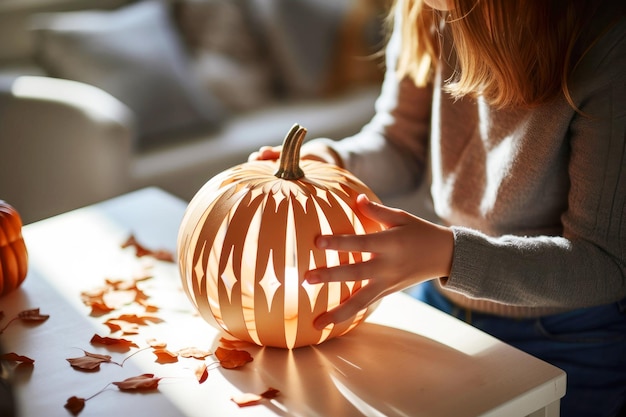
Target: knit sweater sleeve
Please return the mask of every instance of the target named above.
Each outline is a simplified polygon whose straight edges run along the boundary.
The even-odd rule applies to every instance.
[[[568,129],[569,145],[569,187],[567,207],[561,218],[563,229],[562,236],[489,236],[471,228],[453,227],[455,238],[455,249],[451,275],[441,282],[445,288],[475,298],[491,300],[518,306],[540,306],[574,308],[613,302],[626,296],[626,80],[626,42],[623,21],[592,50],[580,67],[573,81],[572,93],[580,112],[575,112]]]

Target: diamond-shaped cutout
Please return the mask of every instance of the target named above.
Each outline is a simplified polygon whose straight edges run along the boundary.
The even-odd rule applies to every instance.
[[[268,308],[270,308],[274,297],[276,292],[280,288],[281,284],[276,277],[276,275],[274,272],[273,266],[270,261],[263,277],[259,282],[259,284],[263,290],[266,297]]]

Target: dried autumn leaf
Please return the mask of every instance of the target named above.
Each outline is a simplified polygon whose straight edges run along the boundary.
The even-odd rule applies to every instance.
[[[136,302],[141,305],[147,304],[147,300],[149,299],[149,296],[144,293],[143,291],[138,288],[134,291],[136,291],[135,302]]]
[[[172,253],[172,252],[166,250],[160,249],[155,251],[154,251],[150,254],[156,259],[162,261],[174,263],[174,257]]]
[[[125,334],[139,334],[139,325],[146,325],[150,322],[157,323],[164,321],[156,316],[148,315],[139,316],[135,314],[123,314],[118,317],[110,318],[105,321],[104,324],[109,327],[112,332],[121,331]]]
[[[266,399],[272,399],[277,397],[280,392],[280,391],[274,388],[270,387],[266,390],[266,391],[260,394],[260,396]]]
[[[156,349],[157,348],[165,348],[167,347],[167,343],[162,341],[160,341],[154,338],[149,338],[151,339],[147,339],[146,342],[151,347]]]
[[[244,407],[253,405],[257,405],[262,399],[261,395],[250,393],[241,393],[231,397],[231,400],[236,403],[240,407]]]
[[[84,409],[86,400],[84,398],[80,398],[75,396],[73,396],[69,398],[64,406],[72,415],[76,416]]]
[[[142,300],[142,301],[137,300],[137,302],[145,308],[145,312],[150,313],[154,313],[159,311],[159,307],[153,304],[148,303]]]
[[[143,266],[143,268],[137,273],[135,273],[135,276],[131,279],[136,283],[141,282],[153,278],[153,274],[150,272],[151,268],[151,266]]]
[[[196,368],[194,372],[197,379],[199,383],[200,384],[204,383],[207,380],[208,376],[208,371],[206,363],[202,363],[199,367]]]
[[[0,356],[0,360],[10,361],[14,362],[18,362],[24,364],[33,364],[35,361],[27,356],[19,355],[13,352],[8,352],[10,353],[1,354]]]
[[[109,306],[101,299],[92,299],[84,303],[89,307],[91,307],[90,315],[96,317],[101,316],[110,312],[114,310],[114,308]]]
[[[212,355],[212,352],[199,349],[200,348],[192,347],[189,347],[178,350],[177,353],[182,357],[189,358],[193,358],[202,360],[208,356]]]
[[[92,308],[91,316],[100,316],[135,302],[140,305],[147,306],[149,297],[137,286],[138,282],[152,278],[152,275],[145,271],[140,275],[129,279],[123,278],[105,278],[105,285],[81,292],[81,299],[85,305]],[[146,307],[146,311],[153,312],[158,310],[152,306],[150,308]]]
[[[171,251],[165,250],[164,249],[152,250],[148,248],[139,242],[132,233],[127,239],[121,246],[122,248],[133,247],[135,248],[135,253],[136,257],[151,256],[158,260],[170,262],[174,262],[174,257]]]
[[[131,341],[126,339],[120,338],[104,337],[97,335],[99,334],[94,334],[90,341],[91,344],[105,345],[108,346],[115,346],[127,349],[129,349],[132,347],[138,347],[138,345]]]
[[[120,390],[125,391],[148,390],[154,390],[158,388],[158,383],[163,378],[155,377],[154,378],[154,374],[143,374],[138,376],[132,377],[119,382],[112,382],[112,384],[116,385]]]
[[[157,348],[159,349],[154,349],[153,352],[157,358],[155,362],[162,364],[169,363],[174,363],[178,361],[178,354],[176,353],[163,348]]]
[[[19,313],[18,313],[17,317],[22,321],[35,322],[41,322],[46,321],[50,316],[46,314],[40,314],[40,308],[35,308],[33,309],[25,310]]]
[[[232,349],[227,349],[220,347],[218,347],[215,352],[215,354],[219,361],[221,366],[227,369],[232,369],[240,367],[253,360],[252,356],[248,352],[244,350]]]
[[[98,287],[90,290],[86,290],[81,292],[81,298],[84,302],[97,298],[101,298],[103,294],[107,292],[109,290],[109,286],[107,285],[105,286]]]
[[[73,368],[84,371],[92,372],[99,371],[101,363],[111,363],[111,356],[107,355],[103,355],[82,351],[86,354],[84,356],[75,358],[68,358],[66,359],[70,364]]]
[[[40,323],[46,321],[49,317],[49,315],[40,314],[39,308],[33,308],[35,309],[30,309],[19,312],[17,315],[10,320],[8,322],[4,327],[0,328],[0,334],[2,334],[11,324],[17,320],[20,320],[26,322],[36,323]]]
[[[113,290],[129,290],[137,288],[137,281],[134,279],[112,278],[105,278],[105,282],[108,287]]]
[[[116,319],[109,319],[103,323],[113,332],[121,331],[123,335],[124,334],[139,334],[139,328],[138,324]]]
[[[113,309],[118,309],[126,305],[128,305],[134,302],[137,296],[137,292],[135,289],[119,290],[115,289],[107,292],[103,294],[102,299],[105,305]]]
[[[134,235],[135,234],[130,234],[127,239],[127,240],[122,243],[120,247],[125,248],[131,247],[135,248],[136,254],[137,257],[141,257],[146,255],[150,253],[150,251],[138,242]]]
[[[277,397],[280,391],[274,388],[270,387],[267,390],[260,394],[248,393],[240,393],[230,398],[241,407],[249,406],[258,404],[262,399],[272,399]]]
[[[157,323],[164,321],[158,317],[150,315],[145,315],[139,316],[135,314],[123,314],[115,319],[125,321],[131,323],[135,323],[141,325],[146,325],[148,322]]]

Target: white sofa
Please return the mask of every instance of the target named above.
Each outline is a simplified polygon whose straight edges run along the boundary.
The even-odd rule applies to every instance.
[[[143,152],[133,152],[133,114],[123,103],[98,88],[78,82],[38,76],[22,76],[0,87],[0,197],[17,207],[26,223],[47,217],[145,186],[156,185],[187,200],[211,177],[225,169],[245,161],[249,154],[263,145],[278,145],[293,123],[297,122],[309,129],[309,137],[323,137],[339,138],[353,133],[372,116],[376,88],[363,89],[335,98],[276,105],[233,117],[217,132],[202,138]]]
[[[0,38],[14,40],[10,43],[0,41],[0,198],[13,204],[21,213],[25,224],[145,186],[158,186],[187,200],[211,177],[224,169],[245,161],[250,153],[263,145],[278,145],[293,123],[298,122],[309,130],[308,138],[321,137],[340,138],[354,133],[372,117],[379,83],[359,83],[351,88],[336,89],[332,94],[307,93],[272,100],[255,107],[231,113],[218,127],[206,132],[186,134],[184,138],[147,149],[137,149],[136,143],[139,133],[136,111],[110,93],[83,80],[69,80],[51,76],[37,66],[32,66],[33,40],[24,38],[33,35],[24,27],[34,12],[62,10],[57,4],[80,5],[106,3],[117,6],[125,1],[105,0],[74,2],[66,0],[41,0],[30,2],[8,2],[4,10],[0,5]],[[38,2],[47,7],[30,7]],[[9,46],[21,51],[6,51]]]

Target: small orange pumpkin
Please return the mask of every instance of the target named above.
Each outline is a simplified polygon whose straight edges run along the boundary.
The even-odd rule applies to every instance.
[[[307,130],[296,124],[286,136],[279,161],[250,161],[227,170],[210,179],[191,200],[183,217],[178,236],[178,257],[183,287],[195,307],[205,320],[220,327],[233,336],[259,345],[290,348],[321,343],[330,338],[344,334],[360,323],[374,307],[365,309],[349,320],[318,330],[312,326],[314,318],[339,304],[368,282],[309,284],[303,279],[305,271],[314,268],[359,262],[370,258],[368,253],[348,253],[318,249],[313,242],[319,234],[360,234],[380,231],[384,227],[359,213],[355,207],[356,197],[363,192],[373,201],[379,201],[372,191],[349,172],[337,166],[313,160],[299,160],[300,148]]]
[[[8,293],[19,287],[26,277],[28,266],[28,258],[27,249],[22,234],[22,221],[20,216],[16,209],[6,202],[0,199],[0,296]]]

